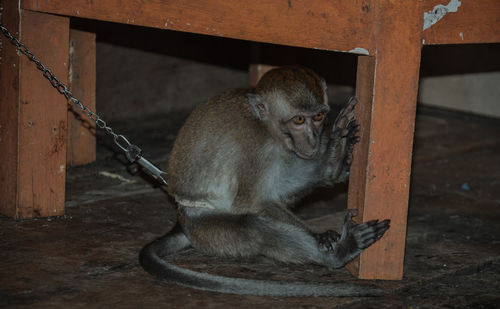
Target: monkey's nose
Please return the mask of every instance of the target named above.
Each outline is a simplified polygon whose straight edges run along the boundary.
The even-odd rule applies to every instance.
[[[317,140],[316,135],[313,130],[309,130],[307,137],[307,140],[312,149],[316,147]]]

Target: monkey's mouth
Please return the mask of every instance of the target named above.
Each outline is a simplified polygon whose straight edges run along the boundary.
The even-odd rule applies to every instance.
[[[305,159],[309,160],[314,158],[314,157],[318,151],[318,149],[317,148],[310,151],[305,151],[295,148],[295,152],[297,155],[298,156],[304,159]]]

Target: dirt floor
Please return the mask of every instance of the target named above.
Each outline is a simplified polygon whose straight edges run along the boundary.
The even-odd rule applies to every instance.
[[[500,121],[425,109],[418,112],[409,214],[404,279],[400,281],[358,281],[344,269],[331,271],[315,266],[277,266],[268,262],[249,260],[241,261],[213,258],[189,251],[174,258],[177,265],[212,273],[251,278],[329,282],[344,281],[376,285],[387,292],[389,296],[374,298],[281,298],[226,295],[199,291],[158,282],[142,270],[136,256],[143,245],[169,230],[175,222],[174,208],[166,194],[143,175],[133,175],[123,166],[124,158],[116,153],[107,138],[100,138],[97,163],[68,169],[66,216],[55,218],[18,221],[0,217],[0,308],[190,308],[198,307],[217,308],[434,308],[499,308],[500,302]],[[178,112],[137,122],[121,122],[113,125],[142,147],[147,157],[165,166],[173,139],[187,112]],[[323,227],[332,216],[336,224],[346,204],[346,185],[336,189],[320,191],[297,208],[297,213],[306,220],[321,218],[323,225],[316,222],[315,226]]]

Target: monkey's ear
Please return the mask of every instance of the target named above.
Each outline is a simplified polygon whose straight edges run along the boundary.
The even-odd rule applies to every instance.
[[[321,84],[324,92],[325,91],[327,90],[327,84],[325,79],[323,78],[321,78]]]
[[[261,120],[266,120],[268,115],[268,112],[266,104],[265,104],[263,99],[260,95],[253,93],[247,93],[247,95],[248,101],[251,107],[251,109],[256,117]]]

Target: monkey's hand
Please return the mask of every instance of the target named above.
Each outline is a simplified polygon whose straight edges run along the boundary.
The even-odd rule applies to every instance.
[[[335,121],[330,136],[330,155],[327,164],[332,167],[332,173],[331,177],[334,182],[342,182],[346,181],[349,175],[350,166],[353,160],[352,154],[354,146],[360,139],[360,137],[356,135],[360,128],[359,124],[354,118],[354,108],[357,102],[356,98],[352,97],[344,108],[340,112]]]
[[[382,237],[385,232],[389,227],[390,220],[385,220],[381,222],[374,220],[360,224],[356,224],[352,219],[352,217],[357,216],[358,211],[354,209],[348,211],[346,215],[343,230],[339,240],[334,244],[331,247],[333,255],[332,267],[336,268],[344,266],[345,264],[353,259],[362,252],[362,250],[368,247]]]

